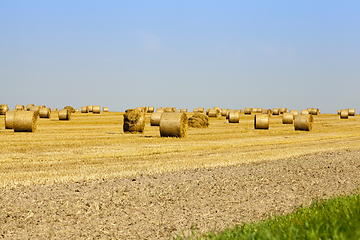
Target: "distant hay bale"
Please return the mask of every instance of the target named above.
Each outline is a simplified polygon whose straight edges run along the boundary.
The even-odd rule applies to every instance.
[[[41,108],[41,106],[32,106],[32,108],[31,106],[29,110],[32,111],[36,112],[38,115]]]
[[[188,120],[188,123],[189,127],[198,128],[207,128],[209,125],[208,115],[207,117],[205,114],[197,112],[198,113],[194,113]]]
[[[318,115],[319,111],[319,109],[313,108],[312,107],[311,112],[308,112],[312,115]]]
[[[212,109],[216,109],[219,110],[220,113],[220,107],[218,106],[216,106]]]
[[[161,116],[163,113],[164,112],[154,112],[156,113],[152,113],[150,117],[150,125],[153,126],[160,126],[160,122]]]
[[[186,137],[188,126],[188,119],[185,113],[163,113],[161,117],[160,124],[160,133],[161,137],[177,137],[181,138]]]
[[[75,112],[79,112],[79,109],[77,108],[76,107]]]
[[[5,129],[13,129],[14,127],[14,118],[16,111],[8,111],[7,113],[6,111],[5,118]]]
[[[174,107],[169,107],[165,109],[165,112],[175,113],[176,112],[176,108]]]
[[[162,113],[166,111],[162,108],[158,108],[157,107],[156,112]]]
[[[301,110],[301,114],[300,112],[301,115],[306,115],[310,114],[309,111],[310,110],[306,110],[305,109]]]
[[[282,119],[282,123],[285,124],[293,124],[294,118],[294,114],[292,113],[284,113]]]
[[[348,109],[349,116],[355,116],[356,111],[354,110],[356,109]]]
[[[15,108],[15,110],[25,110],[25,106],[23,105],[16,105]]]
[[[340,118],[343,119],[348,119],[349,115],[349,113],[348,109],[344,109],[342,110],[341,110],[340,114]]]
[[[341,109],[338,109],[337,112],[338,115],[340,115]]]
[[[280,108],[280,114],[283,114],[288,112],[288,109],[286,108]]]
[[[217,118],[221,116],[220,111],[219,109],[210,109],[208,115],[208,117],[213,117]]]
[[[226,118],[227,112],[230,110],[228,109],[223,109],[219,110],[221,111],[221,116],[225,116]]]
[[[7,111],[8,113],[9,109],[9,108],[7,104],[1,104],[0,107],[0,115],[5,115]]]
[[[269,115],[267,114],[256,114],[254,117],[254,129],[269,129]]]
[[[103,107],[103,112],[109,112],[109,108],[107,107]]]
[[[193,113],[198,113],[198,108],[194,108],[193,111]]]
[[[98,105],[94,105],[93,108],[93,114],[100,114],[101,112],[101,107]]]
[[[154,107],[150,107],[149,105],[147,112],[148,113],[154,113],[155,109]]]
[[[291,112],[294,116],[294,117],[299,114],[299,111],[297,110],[290,110],[290,114]]]
[[[247,115],[251,115],[252,111],[252,108],[245,108],[244,110],[244,114]]]
[[[209,113],[209,112],[211,109],[212,108],[207,108],[206,113],[207,117]]]
[[[87,105],[88,109],[88,112],[92,112],[93,110],[93,106],[91,105]]]
[[[30,108],[36,105],[32,104],[27,104],[26,108],[28,112],[29,110],[30,112]]]
[[[143,113],[146,113],[146,107],[137,107],[134,109],[136,109]]]
[[[50,108],[41,108],[39,111],[39,117],[42,118],[50,118],[51,110]]]
[[[273,115],[280,115],[280,109],[278,108],[273,108]]]
[[[205,113],[204,107],[199,107],[197,108],[199,113]]]
[[[228,115],[228,122],[231,123],[239,123],[240,119],[240,115],[238,111],[230,111]]]
[[[71,119],[71,113],[72,113],[70,109],[64,109],[66,108],[59,110],[58,112],[58,116],[59,120],[67,121]]]
[[[144,132],[145,124],[145,113],[137,109],[128,109],[125,111],[124,118],[123,129],[124,133],[142,133]]]
[[[177,113],[181,113],[181,109],[177,109],[176,111]]]
[[[295,130],[306,131],[311,131],[313,127],[313,116],[310,114],[303,114],[299,115],[296,115],[294,119],[294,128]]]
[[[75,113],[75,109],[74,108],[70,106],[66,106],[66,107],[63,108],[65,109],[69,109],[71,113]]]
[[[305,109],[309,112],[310,115],[313,108],[309,108]]]
[[[37,127],[37,122],[38,116],[36,112],[34,111],[16,111],[14,115],[14,119],[13,124],[14,132],[35,132]]]
[[[180,110],[182,111],[179,112],[186,113],[188,112],[188,109],[184,109],[186,108]]]
[[[81,109],[81,113],[88,113],[88,106],[82,106]]]
[[[53,108],[52,110],[53,112],[57,112],[59,110],[57,108]]]
[[[229,115],[231,112],[235,112],[237,110],[229,109],[227,112],[226,117],[227,121],[229,119]]]
[[[268,114],[270,116],[272,114],[272,110],[270,109],[263,109],[262,114]]]
[[[252,111],[254,113],[260,113],[261,114],[263,110],[263,108],[253,108]]]

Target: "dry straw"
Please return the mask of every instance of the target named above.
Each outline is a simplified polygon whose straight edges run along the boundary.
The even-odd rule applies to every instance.
[[[231,112],[235,112],[236,110],[231,109],[229,110],[228,110],[226,115],[226,119],[229,119],[229,115]]]
[[[36,112],[32,111],[16,111],[14,117],[14,122],[13,126],[14,128],[14,132],[35,132],[37,127],[37,122],[38,116]]]
[[[245,108],[244,110],[244,114],[247,115],[251,115],[252,109],[253,108]]]
[[[229,110],[230,109],[221,109],[221,116],[225,116],[226,118],[227,113]]]
[[[220,107],[219,106],[215,106],[214,109],[216,109],[220,111]]]
[[[88,106],[82,106],[81,109],[81,113],[88,113]]]
[[[350,116],[355,116],[356,110],[354,109],[348,109],[349,115]]]
[[[161,115],[160,126],[160,133],[161,137],[177,137],[182,138],[186,136],[188,127],[188,119],[185,113],[165,113]]]
[[[66,108],[59,110],[58,114],[59,120],[70,120],[71,118],[71,110],[69,109],[64,109]]]
[[[310,110],[303,110],[305,109],[301,110],[301,115],[306,115],[310,114],[309,111]]]
[[[160,123],[161,115],[164,113],[160,112],[154,112],[156,113],[152,113],[150,117],[150,125],[153,126],[160,126]]]
[[[27,104],[26,109],[28,111],[30,111],[30,108],[36,105],[32,104]]]
[[[211,117],[215,117],[216,118],[221,117],[220,110],[218,109],[210,109],[208,113],[208,116]]]
[[[269,129],[269,115],[267,114],[256,114],[254,117],[254,129]]]
[[[15,110],[25,110],[25,106],[23,105],[16,105],[15,108]]]
[[[93,114],[100,114],[101,112],[101,107],[99,105],[95,105],[94,107],[93,105]]]
[[[279,115],[280,113],[280,109],[278,108],[273,108],[273,115]]]
[[[71,113],[75,113],[76,112],[74,108],[70,106],[67,106],[63,108],[66,109],[70,110]]]
[[[197,112],[198,113],[194,113],[188,120],[188,123],[189,127],[198,128],[207,128],[209,125],[208,115],[207,117],[205,114]]]
[[[203,113],[205,112],[204,107],[198,107],[197,110],[198,108],[198,112]]]
[[[240,119],[240,115],[238,111],[232,111],[230,112],[229,113],[228,118],[228,122],[231,123],[239,123]]]
[[[177,113],[181,113],[181,109],[177,109],[176,111]]]
[[[294,128],[295,130],[306,131],[311,131],[313,127],[313,116],[310,114],[303,114],[299,115],[296,115],[294,121]]]
[[[308,112],[312,115],[318,115],[319,111],[320,110],[316,108],[312,108],[310,112]]]
[[[124,118],[123,129],[124,133],[142,133],[144,132],[145,124],[145,113],[137,109],[128,109],[125,111]]]
[[[338,109],[337,114],[340,115],[341,109]]]
[[[175,113],[176,112],[176,108],[174,107],[169,107],[165,109],[165,112]]]
[[[50,118],[51,110],[50,108],[41,108],[39,111],[39,117],[42,118]]]
[[[57,108],[53,108],[52,110],[53,112],[57,112],[59,110]]]
[[[294,118],[294,114],[292,113],[284,113],[282,119],[282,123],[285,124],[293,124]]]
[[[41,108],[41,106],[32,106],[30,109],[30,111],[33,111],[37,113],[38,115]]]
[[[5,120],[5,129],[13,129],[14,127],[14,118],[16,111],[8,111],[7,113],[6,111]]]
[[[340,114],[340,118],[343,119],[348,119],[349,115],[349,113],[348,109],[344,109],[342,110],[341,110]]]
[[[9,109],[9,108],[7,104],[1,104],[0,107],[0,115],[5,115],[7,111],[8,113]]]
[[[149,105],[147,112],[148,113],[154,113],[155,109],[154,107],[150,107]]]
[[[270,109],[264,109],[262,112],[262,114],[268,114],[270,117],[272,113],[272,110]]]
[[[295,116],[299,114],[299,111],[297,110],[290,110],[290,114],[291,113]]]

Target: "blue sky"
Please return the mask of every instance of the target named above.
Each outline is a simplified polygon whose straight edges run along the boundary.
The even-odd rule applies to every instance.
[[[235,109],[250,107],[301,109],[312,107],[320,108],[323,112],[334,113],[341,108],[360,108],[360,1],[15,1],[0,0],[0,103],[7,103],[11,109],[17,104],[33,104],[61,108],[69,104],[76,108],[86,105],[108,106],[112,111],[121,111],[139,106],[173,106],[177,108],[218,107]]]

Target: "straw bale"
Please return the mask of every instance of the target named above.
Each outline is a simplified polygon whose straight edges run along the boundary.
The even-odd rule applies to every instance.
[[[142,112],[138,109],[128,109],[125,111],[124,118],[123,129],[124,133],[142,133],[144,132],[145,124],[145,112]]]
[[[208,115],[207,117],[205,114],[197,112],[198,113],[194,113],[188,120],[188,123],[189,127],[198,128],[207,128],[209,125]]]
[[[25,110],[25,106],[23,105],[16,105],[15,108],[15,110]]]
[[[87,105],[88,111],[88,112],[92,112],[93,110],[93,106],[91,105]]]
[[[27,104],[26,109],[28,111],[30,111],[30,108],[36,105],[32,104]]]
[[[53,108],[52,111],[57,112],[59,110],[57,108]]]
[[[227,113],[229,110],[230,109],[221,109],[221,115],[226,117]]]
[[[240,115],[238,111],[230,111],[228,115],[228,122],[231,123],[239,123],[240,119]]]
[[[300,115],[296,115],[294,121],[294,126],[295,130],[306,131],[311,131],[313,127],[313,116],[310,114],[302,114]]]
[[[291,112],[294,116],[294,117],[299,114],[299,111],[297,110],[290,110],[290,114]]]
[[[144,107],[138,107],[134,108],[136,109],[143,113],[146,113],[146,108]]]
[[[0,115],[5,115],[7,111],[8,113],[9,109],[9,108],[7,104],[1,104],[0,107]]]
[[[150,107],[149,105],[147,112],[150,113],[154,113],[155,109],[154,107]]]
[[[77,108],[76,107],[75,112],[79,112],[79,109]]]
[[[262,113],[263,112],[263,108],[253,108],[252,111],[254,113]]]
[[[263,109],[262,114],[268,114],[270,116],[272,114],[272,110],[270,109]]]
[[[310,110],[306,110],[305,109],[301,110],[301,113],[299,114],[304,115],[310,114],[309,111]]]
[[[220,110],[218,109],[210,109],[208,115],[210,117],[215,117],[216,118],[221,117]]]
[[[184,108],[182,109],[181,110],[182,113],[187,113],[188,111],[189,110]]]
[[[198,108],[198,112],[203,113],[205,113],[204,108],[205,107],[198,107],[197,110]]]
[[[294,114],[292,113],[284,113],[282,119],[282,123],[285,124],[293,124],[294,118]]]
[[[288,112],[288,109],[286,108],[280,108],[280,114],[283,114]]]
[[[14,132],[35,132],[37,127],[37,122],[38,116],[36,112],[34,111],[15,111],[14,118],[13,126],[14,128]]]
[[[81,113],[88,113],[88,106],[82,106],[81,109]]]
[[[162,113],[166,111],[162,108],[158,108],[157,107],[156,112]]]
[[[28,110],[36,112],[37,114],[38,115],[41,108],[40,106],[33,106]]]
[[[176,111],[177,113],[181,113],[181,109],[177,109]]]
[[[254,117],[254,129],[269,129],[269,115],[267,114],[256,114]]]
[[[354,110],[356,109],[348,109],[349,115],[350,116],[355,116],[356,111]]]
[[[166,112],[162,114],[160,122],[160,133],[161,137],[177,137],[181,138],[186,137],[187,133],[188,125],[188,119],[185,113],[166,113]]]
[[[67,108],[66,110],[65,108],[60,110],[59,110],[58,114],[59,120],[64,120],[66,121],[71,119],[71,113],[72,113],[70,109]]]
[[[244,114],[247,115],[251,115],[252,111],[252,108],[245,108],[244,110]]]
[[[13,129],[14,127],[14,120],[15,112],[17,111],[8,111],[7,113],[6,111],[5,118],[5,129]]]
[[[338,115],[340,115],[341,109],[338,109],[337,112]]]
[[[229,119],[229,116],[230,112],[234,112],[237,110],[230,109],[227,111],[226,118],[227,119]]]
[[[94,105],[93,108],[93,114],[100,114],[101,112],[101,107],[98,105]]]
[[[75,113],[75,109],[74,108],[70,106],[66,106],[66,107],[63,108],[65,109],[69,109],[71,113]]]
[[[211,108],[207,108],[206,113],[206,115],[209,115],[209,110],[210,112]]]
[[[349,113],[348,109],[345,109],[341,110],[340,114],[340,118],[343,119],[348,119]]]
[[[220,107],[218,106],[216,106],[212,109],[216,109],[220,111]]]
[[[173,112],[172,113],[176,112],[176,108],[174,107],[169,107],[165,109],[165,112],[171,112],[169,113]]]
[[[278,108],[273,108],[273,113],[271,114],[275,115],[279,115],[280,113],[280,109]]]
[[[153,126],[160,126],[160,122],[161,116],[163,113],[164,112],[155,112],[151,114],[150,119],[150,125]]]
[[[311,112],[308,112],[312,115],[318,115],[318,109],[314,108],[313,109],[312,107]]]
[[[42,118],[50,118],[51,110],[50,108],[41,108],[39,111],[39,117]]]
[[[109,112],[109,108],[107,107],[103,107],[103,112]]]

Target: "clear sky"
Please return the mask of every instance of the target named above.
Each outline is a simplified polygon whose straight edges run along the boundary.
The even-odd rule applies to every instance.
[[[341,108],[355,108],[360,111],[360,1],[211,1],[207,0],[175,1],[65,1],[34,1],[0,0],[0,103],[7,103],[11,110],[17,104],[28,104],[45,105],[52,108],[60,108],[70,105],[76,108],[87,105],[109,106],[110,111],[119,111],[140,106],[188,108],[219,106],[223,108],[236,109],[250,107],[301,109],[312,107],[318,108],[324,113],[334,113]]]

